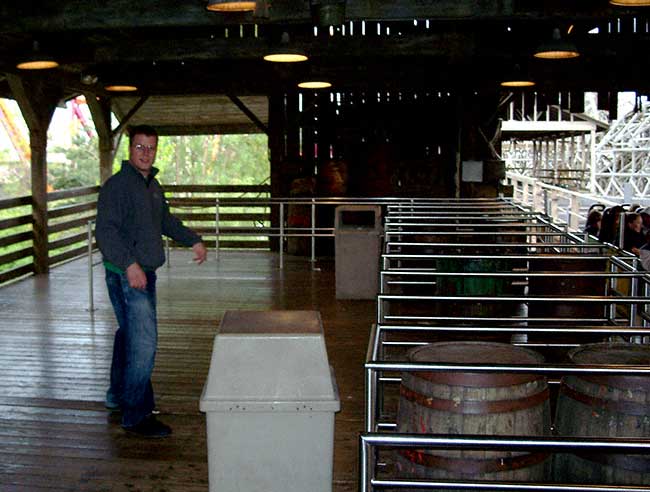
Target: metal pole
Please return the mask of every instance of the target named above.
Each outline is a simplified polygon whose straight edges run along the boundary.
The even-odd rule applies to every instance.
[[[579,229],[580,225],[579,221],[580,219],[580,205],[578,197],[572,196],[570,200],[569,224],[572,229],[575,230]]]
[[[590,167],[589,186],[589,190],[591,194],[595,193],[596,189],[596,164],[597,166],[596,157],[596,133],[594,128],[590,132],[590,147],[589,151],[590,157]]]
[[[643,282],[644,290],[643,296],[647,299],[650,297],[650,284],[647,282]],[[642,318],[642,324],[643,328],[648,326],[648,322],[645,316],[643,317]],[[650,304],[644,304],[643,309],[643,313],[647,313],[650,307]],[[646,336],[645,338],[644,336],[644,343],[650,343],[650,337]]]
[[[618,239],[617,246],[623,250],[626,224],[626,218],[627,212],[622,212],[619,219],[619,224]]]
[[[521,203],[522,203],[527,206],[531,204],[534,211],[534,204],[528,200],[529,196],[529,182],[527,181],[522,181],[522,196]]]
[[[359,488],[360,492],[371,492],[370,484],[368,479],[369,463],[368,465],[369,457],[370,445],[360,436],[359,453],[359,470],[360,474],[359,481]]]
[[[217,197],[215,200],[215,258],[218,262],[219,258],[219,251],[220,247],[219,240],[219,200]]]
[[[376,371],[372,369],[365,369],[366,376],[365,381],[365,391],[367,400],[366,405],[365,425],[366,431],[370,432],[375,431],[375,412],[377,401],[376,387],[377,383]]]
[[[315,234],[316,234],[315,230],[316,222],[316,206],[315,199],[312,198],[311,202],[311,255],[312,269],[315,263],[315,245],[316,239]]]
[[[616,304],[617,303],[613,302],[609,304],[609,322],[615,325],[616,321]],[[613,296],[618,286],[616,277],[611,277],[608,283],[610,292]],[[614,262],[610,262],[610,272],[615,274],[618,269],[618,267]],[[611,336],[610,339],[611,342]]]
[[[87,223],[88,257],[88,262],[89,298],[89,310],[90,312],[94,311],[94,301],[93,278],[93,267],[92,238],[93,240],[92,227],[93,221],[89,220]]]
[[[544,190],[544,215],[547,215],[545,216],[550,217],[551,213],[549,204],[548,199],[548,190]]]
[[[279,220],[280,226],[279,247],[280,263],[279,268],[282,270],[284,266],[284,255],[283,251],[284,235],[284,204],[282,201],[280,204],[280,215]]]
[[[165,244],[166,252],[167,264],[167,268],[170,268],[171,266],[171,259],[170,252],[169,239],[166,235],[165,238]]]
[[[637,304],[631,304],[630,306],[629,325],[631,328],[633,325],[634,327],[638,309]],[[638,284],[638,279],[636,275],[631,278],[630,283],[630,290],[629,295],[633,296],[637,296]],[[633,270],[638,272],[640,264],[637,258],[634,258],[632,264]],[[634,337],[636,343],[641,343],[641,337]]]
[[[550,212],[548,215],[552,218],[554,222],[556,222],[558,217],[558,201],[557,192],[553,190],[550,194]]]

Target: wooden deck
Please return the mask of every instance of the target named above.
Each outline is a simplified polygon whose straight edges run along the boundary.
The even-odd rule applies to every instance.
[[[102,266],[94,266],[95,311],[89,312],[87,260],[75,261],[53,269],[49,276],[32,277],[0,289],[0,491],[208,491],[208,471],[204,414],[199,411],[199,399],[208,370],[214,334],[225,310],[310,309],[321,311],[330,363],[334,368],[343,409],[336,415],[333,492],[356,491],[358,434],[363,428],[363,362],[375,308],[374,301],[337,301],[335,297],[333,261],[319,262],[314,272],[307,258],[286,256],[284,270],[279,270],[277,255],[270,253],[229,252],[200,266],[193,265],[188,251],[173,251],[170,268],[159,269],[158,291],[159,347],[153,381],[162,420],[173,427],[173,436],[163,440],[147,440],[126,435],[102,404],[107,384],[115,321],[105,288]]]

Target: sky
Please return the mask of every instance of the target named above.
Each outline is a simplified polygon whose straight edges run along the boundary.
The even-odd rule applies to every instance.
[[[85,131],[79,119],[75,114],[73,108],[73,103],[69,100],[64,107],[57,107],[54,113],[48,132],[48,159],[53,160],[59,157],[51,151],[57,147],[69,147],[71,144],[72,136],[79,131]],[[9,99],[2,99],[15,126],[28,144],[28,130],[17,103],[13,100]],[[12,160],[18,160],[18,155],[4,126],[0,124],[0,149],[8,151]],[[86,104],[84,103],[78,105],[81,115],[90,127],[91,131],[95,132],[91,116]]]

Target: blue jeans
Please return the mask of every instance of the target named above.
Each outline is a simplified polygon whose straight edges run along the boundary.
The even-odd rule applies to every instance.
[[[147,286],[145,290],[134,289],[129,286],[126,274],[119,274],[106,269],[106,282],[110,299],[118,322],[118,329],[115,334],[110,377],[110,385],[107,395],[107,406],[119,405],[122,411],[122,426],[127,427],[136,425],[152,412],[155,406],[151,377],[153,371],[157,344],[156,293],[156,272],[146,272]]]

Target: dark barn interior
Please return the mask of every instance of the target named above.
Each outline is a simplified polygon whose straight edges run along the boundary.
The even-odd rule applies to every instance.
[[[111,150],[119,132],[107,125],[109,109],[125,124],[147,122],[157,125],[162,134],[181,134],[267,132],[270,140],[273,195],[286,197],[295,177],[312,177],[329,164],[345,176],[345,190],[335,190],[350,196],[482,196],[489,190],[461,189],[456,177],[460,161],[471,159],[499,159],[499,121],[512,94],[499,85],[516,70],[535,81],[539,100],[580,113],[584,91],[599,92],[599,106],[608,110],[618,91],[647,92],[646,48],[649,25],[644,9],[613,6],[604,1],[543,2],[385,2],[323,1],[257,2],[254,12],[210,12],[203,1],[113,2],[62,1],[57,3],[3,2],[0,14],[2,79],[0,94],[18,100],[34,137],[42,134],[53,108],[62,100],[84,93],[90,102],[102,142],[102,178],[107,177]],[[544,60],[532,56],[539,46],[550,40],[555,29],[578,49],[580,56],[570,60]],[[307,53],[309,59],[302,63],[271,63],[261,58],[279,44],[285,32],[284,46]],[[55,70],[21,71],[15,65],[36,51],[55,58],[60,64]],[[300,90],[295,84],[308,78],[325,79],[333,84],[329,90]],[[138,91],[126,94],[107,91],[106,86],[117,83],[134,85]],[[320,195],[332,193],[325,182]]]
[[[650,317],[642,308],[650,287],[644,273],[619,258],[611,245],[595,245],[551,223],[547,216],[511,203],[512,187],[502,184],[501,125],[511,101],[521,103],[521,120],[537,120],[538,114],[583,114],[585,92],[598,93],[598,107],[615,119],[619,91],[649,94],[650,14],[641,6],[616,6],[605,1],[433,0],[257,0],[249,12],[216,12],[205,9],[216,0],[61,0],[50,2],[5,0],[0,5],[0,97],[16,100],[29,130],[31,157],[31,196],[0,200],[0,210],[29,208],[29,213],[0,221],[3,228],[30,227],[0,238],[0,247],[31,241],[28,247],[0,258],[0,266],[20,257],[34,258],[29,264],[0,274],[0,373],[0,489],[15,491],[104,490],[204,491],[209,489],[205,418],[198,408],[216,328],[227,310],[317,310],[323,317],[327,347],[342,398],[334,439],[333,492],[409,489],[390,482],[395,442],[372,443],[374,430],[394,431],[398,393],[418,390],[396,388],[406,348],[427,342],[479,340],[540,348],[564,364],[567,348],[613,336],[646,342]],[[48,192],[47,133],[56,106],[80,95],[85,97],[99,138],[99,182],[111,176],[117,148],[129,124],[150,124],[162,135],[267,134],[271,185],[258,187],[273,199],[322,197],[331,227],[334,198],[381,203],[384,225],[381,264],[381,295],[371,300],[338,299],[330,243],[318,238],[318,260],[309,259],[306,238],[287,240],[287,260],[280,240],[268,237],[262,241],[266,251],[229,251],[202,269],[193,267],[188,252],[172,248],[169,267],[160,268],[160,344],[154,380],[162,416],[174,427],[174,436],[160,444],[130,440],[103,407],[115,320],[101,279],[88,274],[84,247],[60,254],[54,249],[91,241],[84,233],[52,240],[51,234],[82,227],[95,217],[97,188]],[[213,191],[211,182],[192,187],[170,186],[167,194],[183,219],[204,221],[209,248],[219,247],[219,232],[213,232],[214,209],[192,214],[182,206],[214,207],[214,196],[189,198],[185,194]],[[555,40],[580,54],[572,59],[540,59],[533,54]],[[599,443],[601,451],[620,444],[625,452],[647,454],[650,442],[643,438]],[[276,64],[262,58],[278,48],[306,54],[308,61]],[[21,70],[17,64],[36,57],[56,59],[56,68]],[[265,212],[272,229],[296,218],[278,212],[278,200]],[[483,162],[481,180],[462,180],[463,162]],[[538,393],[557,400],[562,366],[547,368],[556,386]],[[364,371],[369,337],[382,361]],[[647,485],[647,456],[630,459]],[[648,429],[646,403],[630,402],[642,424]],[[541,486],[539,490],[614,490],[618,481],[610,488]],[[648,377],[647,362],[632,364],[632,378]],[[502,81],[534,79],[534,87],[504,87]],[[304,80],[331,82],[331,88],[298,88]],[[369,457],[359,453],[374,445],[388,447]],[[56,201],[78,197],[87,201],[59,206]],[[368,485],[362,467],[368,466],[376,482]],[[376,389],[374,409],[370,406],[368,388]],[[490,365],[509,364],[496,353]],[[72,212],[88,214],[61,224]],[[586,276],[584,289],[571,279]]]

